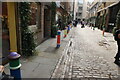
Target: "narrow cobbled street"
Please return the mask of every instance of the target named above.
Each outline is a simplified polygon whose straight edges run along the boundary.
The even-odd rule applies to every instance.
[[[78,27],[73,28],[69,34],[70,38],[70,40],[67,47],[63,53],[64,54],[61,58],[57,66],[56,67],[55,71],[53,74],[52,78],[68,78],[72,79],[89,80],[119,80],[118,77],[119,70],[118,66],[114,64],[114,57],[116,53],[117,48],[116,43],[113,38],[112,34],[108,33],[105,33],[105,37],[102,36],[102,31],[101,31],[97,29],[93,30],[90,28],[89,27],[81,28],[81,25],[76,26]]]
[[[1,33],[0,42],[1,47],[0,50],[0,80],[40,80],[44,79],[51,80],[109,80],[120,80],[120,0],[114,0],[116,1],[108,0],[109,1],[103,0],[32,0],[34,1],[28,0],[0,0],[0,23],[1,28],[0,29]]]

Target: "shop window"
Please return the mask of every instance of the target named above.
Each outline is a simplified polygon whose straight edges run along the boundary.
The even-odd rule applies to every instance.
[[[30,17],[31,15],[30,19],[29,28],[31,31],[36,32],[36,30],[41,29],[41,8],[40,4],[36,3],[31,3],[31,7],[30,8],[31,10]]]

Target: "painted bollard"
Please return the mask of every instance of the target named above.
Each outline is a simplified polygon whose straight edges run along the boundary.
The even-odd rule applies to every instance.
[[[67,33],[68,34],[70,30],[70,26],[68,24]]]
[[[64,31],[64,39],[67,35],[67,26]]]
[[[10,71],[11,77],[12,75],[15,79],[16,80],[21,80],[21,75],[20,66],[21,68],[20,60],[19,59],[21,55],[16,52],[12,52],[8,55],[9,61]]]
[[[60,47],[60,43],[61,39],[60,40],[61,32],[62,31],[58,30],[57,35],[57,47],[58,49]]]

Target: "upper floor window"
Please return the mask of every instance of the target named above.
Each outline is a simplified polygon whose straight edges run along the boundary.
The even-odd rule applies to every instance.
[[[79,7],[79,11],[83,10],[82,9],[82,7]]]

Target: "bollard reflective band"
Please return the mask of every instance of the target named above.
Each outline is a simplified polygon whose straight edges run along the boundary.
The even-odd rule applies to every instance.
[[[21,66],[21,64],[18,65],[20,66],[14,67],[10,67],[11,70],[15,70],[20,68]]]
[[[60,47],[60,44],[57,44],[57,47]]]
[[[58,31],[57,35],[60,35],[62,33]]]

